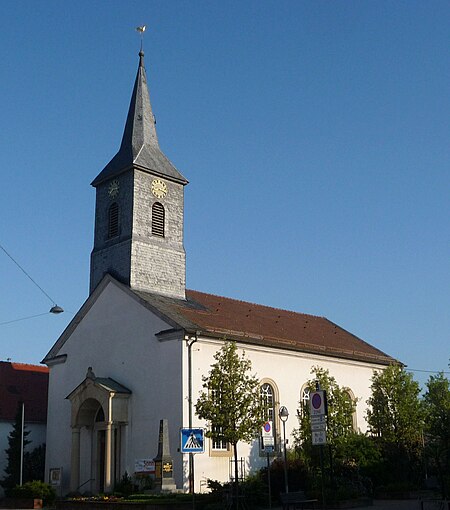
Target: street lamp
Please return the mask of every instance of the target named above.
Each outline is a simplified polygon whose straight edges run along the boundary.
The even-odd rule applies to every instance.
[[[287,463],[286,440],[286,427],[285,429],[286,422],[289,416],[289,414],[288,410],[285,406],[281,406],[279,410],[279,417],[283,424],[284,454],[284,467],[285,489],[285,493],[288,493],[288,484]]]

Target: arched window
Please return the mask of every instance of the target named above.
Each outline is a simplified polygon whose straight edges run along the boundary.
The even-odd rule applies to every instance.
[[[353,431],[358,432],[357,415],[356,408],[356,404],[358,400],[351,389],[347,387],[348,388],[344,388],[344,392],[350,402],[352,402],[354,406],[354,410],[352,414],[352,423]]]
[[[265,383],[261,385],[260,391],[261,399],[266,412],[266,419],[273,422],[275,415],[274,392],[272,387],[269,383]]]
[[[304,417],[309,415],[309,409],[310,395],[311,391],[315,391],[315,389],[309,386],[306,382],[302,387],[300,391],[300,406],[298,412],[300,418]],[[352,390],[348,388],[342,388],[343,395],[348,402],[352,403],[354,407],[351,418],[351,422],[352,428],[355,432],[358,431],[357,422],[356,404],[358,400],[355,396]]]
[[[277,412],[277,408],[276,389],[272,384],[267,382],[263,382],[260,387],[260,395],[262,404],[265,410],[264,419],[272,423],[272,430],[274,443],[273,444],[274,450],[277,442],[277,418],[278,420]],[[263,453],[265,450],[265,446],[264,441],[261,435],[260,449]]]
[[[165,211],[163,206],[161,203],[155,202],[152,207],[152,234],[161,237],[165,237]]]
[[[108,238],[112,238],[119,235],[119,205],[115,202],[110,205],[108,219]]]
[[[310,397],[310,393],[311,389],[307,382],[302,387],[300,393],[300,409],[299,411],[303,414],[305,410],[309,404]]]

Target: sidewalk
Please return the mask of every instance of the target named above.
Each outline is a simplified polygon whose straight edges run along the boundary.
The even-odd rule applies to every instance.
[[[420,510],[422,509],[420,500],[373,500],[373,505],[369,506],[359,507],[354,508],[351,510]],[[431,501],[429,501],[424,505],[424,510],[440,510],[443,508],[447,510],[447,507],[442,507],[438,505]],[[282,506],[272,507],[272,510],[281,510]],[[316,510],[321,510],[321,506],[318,502],[316,505]]]
[[[366,510],[421,510],[421,502],[418,500],[373,500],[373,506],[365,507],[359,507],[352,510],[363,510],[363,508]]]
[[[450,502],[444,502],[437,500],[411,500],[373,500],[373,506],[365,507],[359,507],[352,510],[424,510],[450,510]]]

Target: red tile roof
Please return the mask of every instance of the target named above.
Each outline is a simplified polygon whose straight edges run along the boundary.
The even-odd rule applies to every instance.
[[[14,421],[19,403],[24,402],[25,406],[25,422],[30,423],[46,423],[47,415],[48,373],[49,371],[47,367],[25,364],[0,361],[0,420],[5,421]]]
[[[118,282],[111,275],[106,275],[102,282],[86,302],[44,359],[44,363],[57,358],[64,344],[83,317],[109,282],[113,282],[127,293],[133,294],[141,300],[143,304],[170,324],[171,328],[160,332],[156,335],[171,334],[175,331],[183,330],[190,334],[198,333],[202,336],[233,340],[245,344],[249,344],[333,357],[360,361],[378,365],[401,363],[397,360],[325,318],[232,299],[192,290],[186,290],[186,300],[136,290]]]
[[[325,318],[284,310],[190,290],[186,290],[188,301],[199,303],[202,307],[180,307],[177,312],[196,325],[200,331],[216,336],[221,335],[230,339],[266,346],[279,347],[293,350],[384,364],[396,362],[393,358],[354,335]]]

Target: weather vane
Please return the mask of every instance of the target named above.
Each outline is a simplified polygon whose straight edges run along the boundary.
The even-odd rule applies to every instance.
[[[140,33],[141,35],[141,52],[143,49],[143,39],[144,33],[146,29],[146,25],[144,25],[136,27],[136,31]]]

